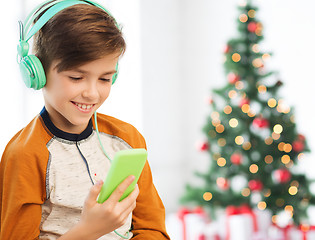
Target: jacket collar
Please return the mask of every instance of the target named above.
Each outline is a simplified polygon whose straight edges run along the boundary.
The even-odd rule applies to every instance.
[[[79,134],[76,134],[65,132],[56,127],[51,120],[47,111],[45,107],[44,106],[41,112],[40,111],[40,115],[42,118],[44,123],[49,131],[56,137],[71,141],[78,141],[83,140],[87,138],[92,134],[93,130],[92,120],[89,121],[88,125],[84,131]]]

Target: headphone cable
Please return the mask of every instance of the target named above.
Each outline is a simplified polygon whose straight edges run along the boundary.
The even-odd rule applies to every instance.
[[[98,131],[97,117],[96,110],[94,113],[94,117],[95,129],[97,134],[98,140],[100,144],[102,151],[107,158],[108,158],[110,162],[112,162],[111,158],[108,155],[105,150],[100,138],[99,129]],[[130,231],[126,232],[127,234],[127,236],[122,235],[115,230],[114,229],[115,234],[124,239],[129,239],[130,235]]]

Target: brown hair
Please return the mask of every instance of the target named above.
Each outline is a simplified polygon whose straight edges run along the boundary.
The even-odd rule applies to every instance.
[[[34,50],[35,54],[40,60],[46,73],[54,60],[60,61],[56,67],[58,72],[82,65],[90,61],[96,60],[109,54],[117,53],[118,56],[125,53],[126,45],[120,29],[117,26],[115,19],[103,10],[95,6],[86,4],[76,4],[61,11],[54,16],[44,25],[42,29],[35,34],[34,39]]]

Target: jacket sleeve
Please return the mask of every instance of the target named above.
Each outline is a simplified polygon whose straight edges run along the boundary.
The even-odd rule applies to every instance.
[[[132,240],[169,240],[170,238],[166,232],[165,223],[165,210],[162,202],[155,188],[152,180],[152,176],[149,164],[146,162],[144,169],[142,173],[138,182],[140,192],[136,203],[136,207],[133,212],[133,236]]]
[[[41,154],[32,154],[23,148],[18,149],[9,145],[3,155],[0,164],[0,240],[15,240],[38,239],[41,220],[41,206],[44,202],[46,197],[45,178],[45,159],[39,159]],[[38,149],[35,145],[33,149]]]
[[[132,223],[133,225],[133,240],[168,240],[170,239],[166,232],[165,225],[165,209],[161,200],[153,184],[152,175],[148,162],[147,161],[139,179],[138,184],[140,192],[137,199],[136,207],[133,211]],[[98,114],[98,121],[101,131],[114,136],[121,138],[133,148],[146,148],[145,140],[138,130],[131,125],[111,117]]]

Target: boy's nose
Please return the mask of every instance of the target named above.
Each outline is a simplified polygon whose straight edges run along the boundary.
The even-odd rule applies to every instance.
[[[93,82],[89,82],[91,83],[87,83],[85,88],[83,92],[83,97],[93,99],[98,97],[98,91],[97,84]]]

